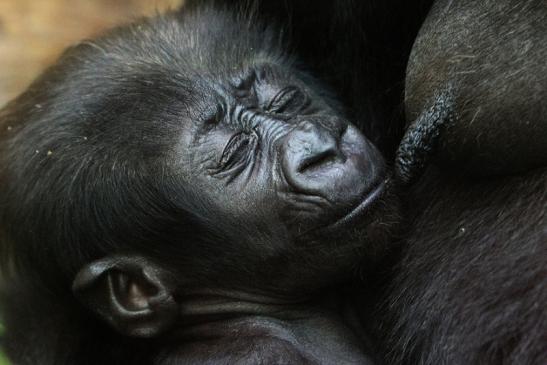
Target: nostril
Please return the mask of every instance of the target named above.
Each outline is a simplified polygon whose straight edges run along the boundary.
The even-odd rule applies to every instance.
[[[282,149],[285,171],[288,177],[299,179],[315,178],[318,173],[322,176],[329,170],[337,166],[345,164],[347,159],[340,148],[339,145],[342,139],[338,134],[344,134],[346,128],[341,128],[334,130],[323,127],[321,124],[305,121],[301,123],[287,135],[282,145]]]
[[[344,162],[346,157],[342,155],[335,149],[329,149],[324,151],[311,155],[303,159],[302,160],[297,169],[297,172],[300,173],[308,172],[325,166],[330,163],[334,163],[340,161]]]

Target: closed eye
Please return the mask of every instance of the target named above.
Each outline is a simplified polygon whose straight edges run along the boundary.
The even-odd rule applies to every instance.
[[[282,114],[295,114],[307,108],[311,104],[311,99],[299,88],[295,86],[289,86],[280,91],[270,102],[265,109],[270,112]]]
[[[225,171],[234,169],[244,167],[252,150],[256,144],[257,138],[255,135],[243,132],[241,132],[233,136],[229,141],[225,147],[218,165],[218,171]]]

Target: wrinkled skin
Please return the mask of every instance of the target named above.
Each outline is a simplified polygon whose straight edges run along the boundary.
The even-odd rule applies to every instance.
[[[253,9],[259,16],[270,24],[279,25],[290,38],[284,46],[296,55],[316,77],[328,84],[347,109],[349,118],[378,148],[389,163],[393,158],[405,129],[404,105],[403,100],[407,62],[415,39],[433,1],[429,0],[336,0],[290,0],[286,1],[268,0],[186,0],[185,4],[190,7],[208,2],[223,4],[232,8]]]
[[[380,153],[344,116],[344,111],[325,88],[296,66],[290,57],[278,48],[277,31],[266,29],[247,15],[198,7],[140,22],[71,48],[24,93],[0,112],[0,187],[2,254],[10,280],[3,297],[7,327],[6,350],[17,364],[128,364],[219,363],[370,364],[372,352],[366,347],[366,334],[353,318],[349,302],[332,286],[350,278],[360,264],[380,257],[397,218],[386,180],[389,176]]]
[[[304,255],[312,268],[320,264],[319,272],[302,273],[298,268],[291,268],[280,277],[268,270],[264,275],[275,281],[270,284],[280,291],[288,290],[294,281],[292,270],[297,270],[302,280],[316,282],[321,276],[325,281],[341,267],[355,265],[355,245],[349,244],[347,248],[335,247],[340,262],[332,262],[330,246],[318,242],[324,249],[319,252],[309,253],[310,242],[325,225],[327,232],[340,221],[371,204],[383,192],[386,174],[382,157],[354,126],[344,119],[301,81],[279,66],[258,64],[245,71],[249,74],[237,80],[238,87],[219,85],[217,92],[197,96],[200,105],[191,105],[190,110],[201,110],[201,103],[210,115],[189,116],[181,131],[172,168],[180,172],[180,181],[190,193],[200,197],[201,207],[194,208],[195,214],[206,216],[210,222],[227,221],[229,227],[245,224],[243,230],[221,232],[235,246],[230,249],[250,258],[257,256],[255,274],[261,272],[260,265],[270,258],[276,259],[280,253],[293,252],[298,256]],[[287,264],[300,266],[302,258],[296,259],[289,257]],[[216,81],[204,79],[200,74],[200,80],[210,87]],[[255,254],[257,245],[261,246],[260,255]],[[335,267],[332,274],[325,265]],[[265,290],[263,281],[257,291]],[[259,241],[256,232],[265,236]]]
[[[263,15],[289,27],[293,34],[295,52],[303,56],[321,78],[329,82],[352,111],[374,110],[374,117],[363,125],[370,138],[381,142],[382,152],[388,157],[398,148],[396,175],[408,189],[404,194],[404,215],[408,220],[408,230],[403,237],[400,253],[376,266],[376,277],[356,286],[354,297],[362,290],[362,321],[375,334],[386,364],[545,364],[547,357],[545,342],[547,313],[539,303],[547,302],[546,272],[547,206],[545,127],[545,76],[545,2],[540,0],[439,1],[328,1],[294,0],[285,2],[258,0]],[[408,129],[401,145],[402,128],[392,112],[402,105],[406,108]],[[435,3],[411,52],[412,45],[429,6]],[[407,83],[403,93],[405,73]]]

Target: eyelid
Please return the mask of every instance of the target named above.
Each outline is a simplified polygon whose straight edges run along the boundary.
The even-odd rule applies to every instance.
[[[311,100],[307,94],[297,86],[291,85],[284,88],[274,96],[268,104],[266,110],[270,111],[274,108],[276,103],[279,103],[283,101],[283,98],[288,98],[276,109],[280,110],[282,109],[292,102],[296,100],[297,97],[301,97],[302,100],[298,103],[296,105],[299,111],[308,106],[309,106]],[[277,110],[272,110],[275,112]]]
[[[243,132],[239,132],[232,136],[225,146],[222,152],[222,155],[219,161],[218,166],[219,171],[231,170],[238,167],[248,158],[250,149],[256,147],[257,143],[257,137],[252,134],[247,133]],[[245,153],[246,155],[234,161],[232,161],[236,153]]]

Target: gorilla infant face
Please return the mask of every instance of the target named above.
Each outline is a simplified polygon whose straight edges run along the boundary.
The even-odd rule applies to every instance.
[[[275,228],[283,236],[274,238],[274,244],[293,244],[296,238],[327,227],[332,228],[349,216],[362,214],[368,205],[372,205],[383,189],[385,174],[382,158],[374,147],[353,125],[343,118],[289,68],[273,64],[262,64],[245,71],[244,76],[214,77],[201,76],[190,83],[190,93],[196,96],[188,108],[190,114],[185,116],[176,151],[177,160],[173,167],[179,171],[182,183],[202,199],[206,210],[201,213],[217,220],[232,220],[234,225],[247,225],[251,232],[260,232],[262,223]]]
[[[180,183],[201,201],[200,207],[191,209],[213,224],[222,222],[231,228],[221,233],[235,252],[243,253],[252,250],[248,255],[260,261],[279,260],[281,254],[286,260],[282,265],[301,264],[302,260],[317,263],[326,271],[333,263],[340,270],[340,263],[333,255],[345,261],[342,267],[355,263],[355,257],[360,257],[354,237],[343,233],[350,228],[343,223],[351,218],[353,223],[361,221],[364,227],[371,222],[366,217],[384,190],[385,171],[382,158],[371,143],[318,93],[300,78],[297,72],[284,64],[262,63],[228,76],[202,75],[188,84],[193,101],[187,105],[188,114],[184,116],[172,168],[179,173]]]
[[[196,287],[251,287],[260,291],[314,289],[345,275],[372,251],[378,233],[386,230],[384,197],[386,171],[379,152],[344,116],[343,111],[327,92],[280,49],[278,36],[266,29],[256,29],[245,21],[211,11],[204,23],[201,16],[170,14],[122,28],[93,41],[85,42],[68,51],[58,62],[2,113],[4,122],[11,127],[3,144],[3,193],[7,217],[19,225],[5,224],[18,247],[33,246],[14,255],[33,264],[49,254],[63,275],[71,275],[88,261],[115,254],[136,253],[155,258],[183,279],[181,285]],[[36,227],[32,231],[20,229],[27,224]]]

